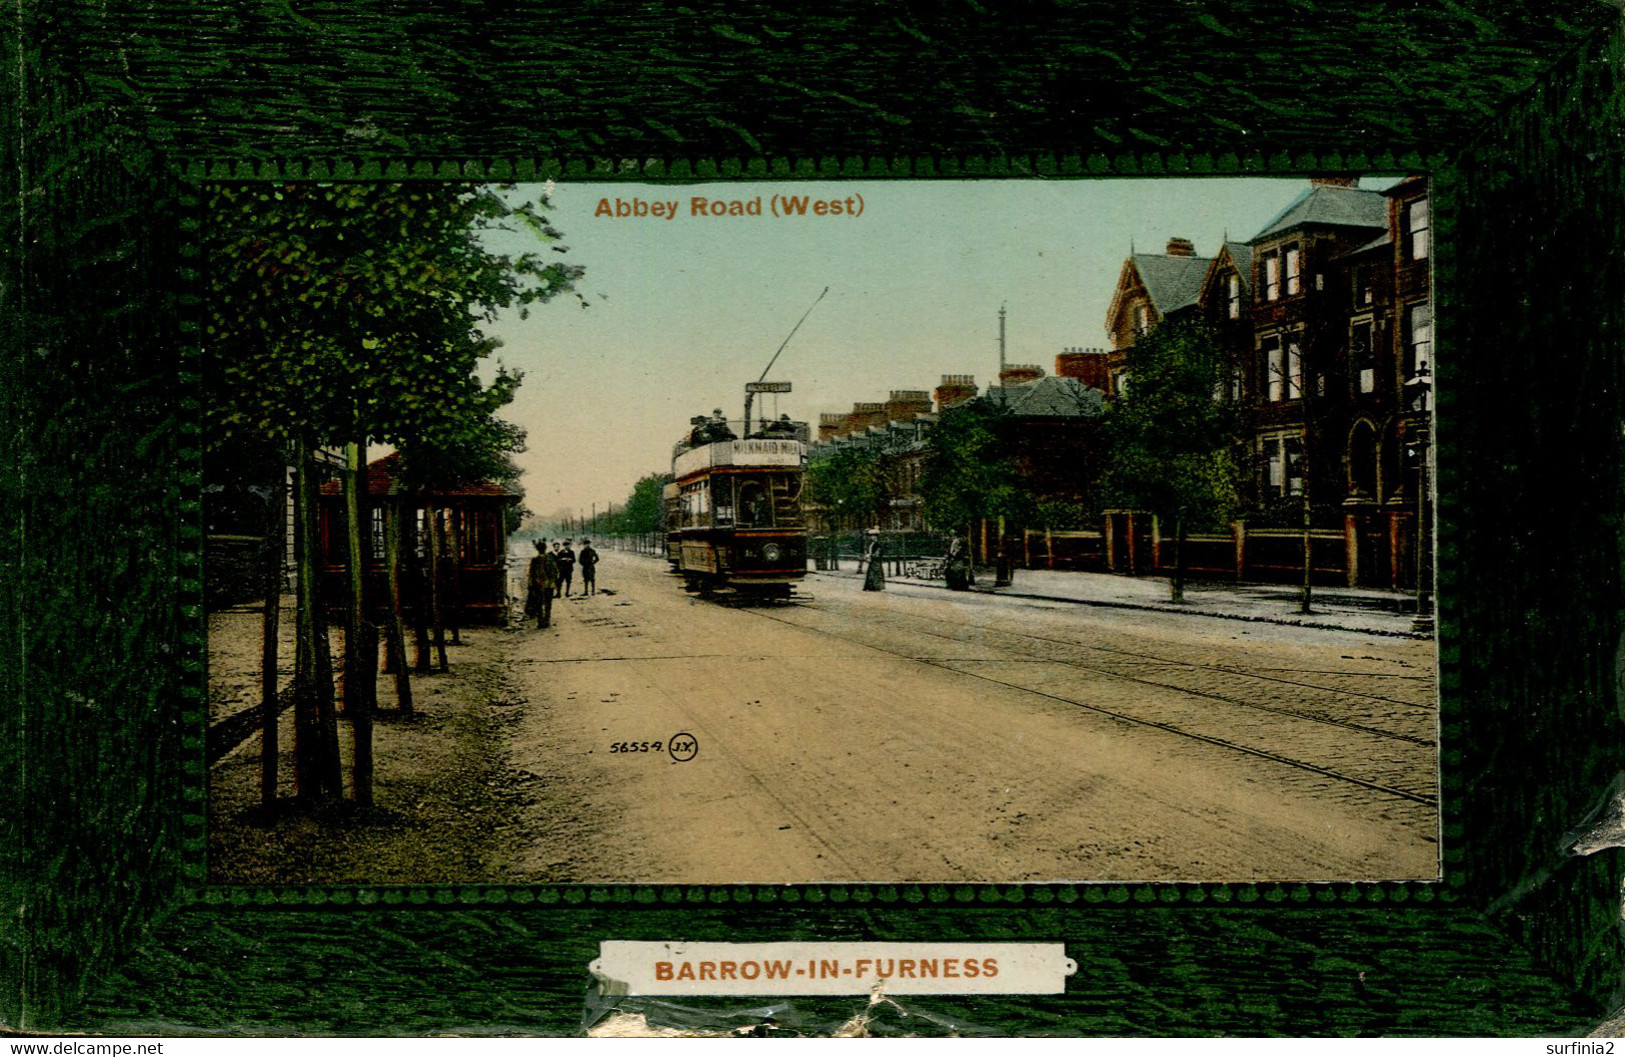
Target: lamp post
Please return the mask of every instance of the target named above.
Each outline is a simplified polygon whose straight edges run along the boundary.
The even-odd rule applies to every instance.
[[[1428,366],[1425,362],[1418,364],[1415,374],[1404,385],[1407,404],[1415,416],[1416,431],[1412,440],[1417,461],[1417,484],[1416,507],[1417,526],[1416,561],[1416,604],[1412,630],[1430,633],[1433,629],[1431,587],[1432,564],[1429,546],[1428,515],[1429,477],[1428,473],[1431,397],[1431,378]]]

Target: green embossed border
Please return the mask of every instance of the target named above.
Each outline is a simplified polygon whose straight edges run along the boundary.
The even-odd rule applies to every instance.
[[[208,883],[206,871],[206,672],[202,602],[183,599],[184,794],[186,803],[182,903],[196,907],[416,908],[421,909],[717,906],[930,906],[948,909],[1170,905],[1232,907],[1450,905],[1471,896],[1463,869],[1463,781],[1447,762],[1460,759],[1459,622],[1448,520],[1456,509],[1446,466],[1456,465],[1448,419],[1457,362],[1449,355],[1448,290],[1454,271],[1450,234],[1454,223],[1456,176],[1445,153],[1350,148],[1314,153],[1228,151],[971,157],[722,158],[629,160],[530,158],[435,160],[352,158],[178,160],[169,169],[182,183],[183,231],[190,236],[205,223],[197,189],[211,182],[298,181],[634,181],[653,185],[724,181],[1151,179],[1166,177],[1306,176],[1325,172],[1424,173],[1430,178],[1437,233],[1433,264],[1440,364],[1436,402],[1439,423],[1436,597],[1440,754],[1438,881],[1071,883],[687,885],[645,884],[236,885]],[[200,588],[202,564],[198,447],[199,418],[185,417],[182,514],[191,528],[183,538],[196,546],[181,556]],[[181,297],[183,335],[198,335],[202,298],[194,289]],[[180,348],[184,379],[197,384],[203,351],[194,340]],[[198,284],[197,245],[188,243],[183,283]],[[202,405],[194,394],[185,405],[194,414]]]
[[[1618,908],[1625,865],[1617,848],[1575,858],[1561,835],[1604,800],[1621,768],[1617,647],[1623,615],[1619,483],[1572,469],[1573,442],[1617,479],[1625,398],[1616,344],[1625,296],[1620,244],[1625,44],[1617,4],[1585,0],[1526,6],[1407,0],[1293,6],[1250,0],[1226,11],[1079,2],[1042,34],[1011,32],[982,6],[909,9],[924,31],[883,11],[843,21],[767,21],[773,39],[742,36],[716,4],[664,9],[592,3],[537,12],[527,0],[405,6],[368,1],[303,7],[66,1],[0,10],[1,95],[0,192],[7,204],[39,201],[64,219],[0,209],[0,301],[26,318],[0,318],[7,457],[39,463],[72,454],[28,435],[60,409],[41,405],[29,372],[111,363],[110,374],[69,393],[101,397],[126,380],[167,386],[174,360],[167,322],[86,324],[41,337],[26,314],[88,299],[74,267],[37,269],[30,246],[78,253],[95,225],[129,224],[108,269],[125,284],[113,309],[169,311],[167,211],[196,179],[256,177],[270,156],[329,172],[472,179],[464,158],[568,152],[560,178],[838,178],[846,174],[1127,176],[1201,163],[1236,172],[1378,160],[1350,143],[1358,129],[1382,130],[1397,166],[1431,170],[1442,201],[1435,273],[1441,334],[1465,354],[1441,398],[1439,555],[1441,663],[1446,878],[1427,905],[1384,886],[1380,905],[1338,886],[1231,899],[1163,905],[1161,888],[1008,889],[921,890],[777,889],[743,900],[721,889],[587,889],[566,905],[457,902],[459,891],[401,889],[401,904],[242,904],[183,870],[203,824],[200,800],[177,788],[181,712],[200,715],[198,640],[187,638],[177,684],[152,625],[71,613],[44,573],[2,587],[25,617],[60,619],[69,644],[111,631],[110,659],[154,668],[123,688],[96,665],[84,676],[7,621],[0,679],[29,709],[0,711],[0,761],[41,752],[0,823],[7,837],[0,893],[24,911],[0,919],[0,1017],[7,1028],[183,1032],[495,1033],[580,1031],[586,966],[599,938],[1062,939],[1090,975],[1061,996],[959,1002],[969,1021],[1020,1034],[1565,1034],[1584,1031],[1618,1003],[1625,966]],[[177,561],[165,536],[149,534],[152,556],[109,595],[111,602],[188,607],[197,599],[194,535]],[[1488,518],[1494,498],[1538,499],[1543,485],[1581,490],[1562,517]],[[1590,321],[1537,304],[1529,315],[1493,270],[1548,298],[1584,293]],[[124,522],[111,507],[136,490],[107,489],[93,512],[120,530],[168,500],[140,493]],[[165,408],[93,416],[134,445]],[[628,14],[625,49],[604,48],[605,15]],[[35,501],[35,532],[83,526]],[[63,692],[90,689],[116,706],[88,716]],[[1528,386],[1523,343],[1557,385]],[[1241,128],[1268,151],[1222,153]],[[28,497],[7,465],[8,515]],[[101,588],[118,576],[99,568],[73,582]],[[93,462],[66,475],[77,484],[108,468]],[[688,161],[599,160],[687,152]],[[923,74],[912,89],[892,74],[899,65]],[[178,492],[196,503],[184,455]],[[1122,144],[1181,145],[1142,154]]]

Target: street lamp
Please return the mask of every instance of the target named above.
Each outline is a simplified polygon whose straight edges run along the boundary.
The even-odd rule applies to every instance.
[[[1428,419],[1431,408],[1431,376],[1426,362],[1422,362],[1403,386],[1408,407],[1415,415],[1416,430],[1413,441],[1418,466],[1416,507],[1417,513],[1416,606],[1413,629],[1419,632],[1431,631],[1433,626],[1431,587],[1432,564],[1428,544],[1428,445],[1430,426]]]

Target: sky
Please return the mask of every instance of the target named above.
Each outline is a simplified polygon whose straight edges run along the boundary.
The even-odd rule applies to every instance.
[[[767,378],[793,383],[788,395],[767,398],[766,411],[816,423],[820,412],[847,411],[855,401],[884,401],[891,389],[933,390],[943,374],[971,374],[984,387],[998,375],[998,309],[1006,307],[1007,362],[1054,367],[1055,356],[1068,347],[1105,347],[1105,315],[1129,250],[1161,253],[1171,236],[1190,238],[1199,256],[1212,257],[1223,239],[1248,240],[1309,185],[1304,178],[1271,179],[734,183],[685,186],[589,183],[553,185],[546,214],[564,236],[565,259],[586,268],[578,288],[589,307],[567,296],[532,308],[528,321],[506,312],[486,331],[502,339],[500,362],[525,372],[519,396],[503,413],[528,431],[528,450],[519,456],[528,507],[541,515],[620,505],[638,477],[668,470],[671,448],[693,417],[721,407],[732,420],[743,414],[743,384],[758,379],[799,319],[814,306]],[[840,201],[840,214],[773,216],[774,194]],[[760,204],[761,215],[693,216],[693,198]],[[676,216],[613,216],[617,203],[676,203]],[[535,248],[535,241],[502,235],[492,244],[504,250]],[[1370,179],[1362,187],[1385,188],[1393,179]],[[515,192],[539,195],[539,184]]]

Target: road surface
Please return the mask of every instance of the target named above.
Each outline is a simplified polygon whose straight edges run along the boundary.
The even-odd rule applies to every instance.
[[[607,552],[599,582],[616,593],[555,602],[553,628],[507,635],[512,694],[523,706],[509,728],[508,759],[529,796],[494,880],[658,883],[1191,881],[1431,879],[1437,875],[1436,720],[1433,643],[1211,618],[960,595],[916,586],[863,594],[855,581],[810,576],[801,603],[740,608],[690,597],[657,559]]]

